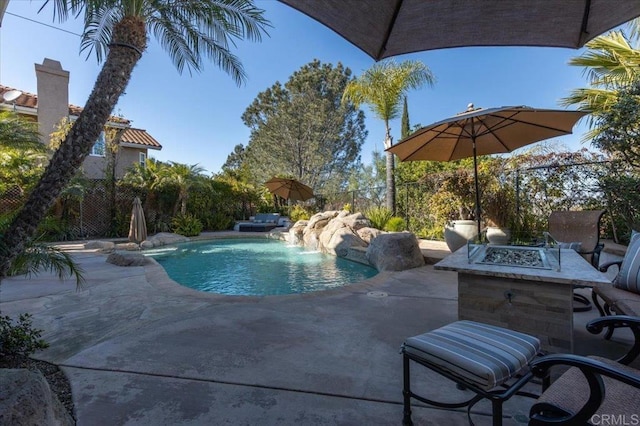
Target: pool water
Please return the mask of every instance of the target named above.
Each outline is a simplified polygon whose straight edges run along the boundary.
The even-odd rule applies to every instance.
[[[169,276],[175,281],[185,286],[202,291],[228,295],[278,295],[313,292],[346,285],[364,280],[377,274],[377,269],[334,256],[324,254],[316,251],[310,252],[301,247],[288,245],[284,242],[265,239],[220,239],[214,240],[188,243],[152,250],[145,252],[163,266]]]

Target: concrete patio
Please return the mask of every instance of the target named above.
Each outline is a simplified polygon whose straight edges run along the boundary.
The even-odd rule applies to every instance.
[[[65,245],[86,272],[87,283],[77,290],[74,281],[61,282],[49,275],[5,279],[0,287],[0,309],[3,315],[34,314],[34,326],[42,329],[50,347],[35,357],[60,365],[71,381],[78,425],[400,425],[402,417],[402,361],[398,351],[404,339],[457,320],[457,281],[455,272],[436,271],[430,266],[394,273],[382,273],[370,280],[335,290],[300,295],[257,297],[221,296],[194,291],[172,282],[160,266],[120,267],[105,263],[106,255],[71,244]],[[611,343],[586,333],[583,325],[597,313],[575,313],[576,352],[610,354],[621,351],[628,337],[618,332]],[[468,425],[465,410],[443,410],[416,404],[413,411],[415,425]],[[434,394],[451,401],[462,393],[441,377],[422,371],[413,382],[423,381]],[[504,425],[526,424],[531,400],[519,396],[506,403]],[[476,425],[491,424],[489,404],[479,403],[472,413]]]

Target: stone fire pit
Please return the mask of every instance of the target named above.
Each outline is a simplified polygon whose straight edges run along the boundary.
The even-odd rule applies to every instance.
[[[490,246],[478,245],[470,253],[469,258],[470,262],[492,265],[545,269],[551,269],[559,266],[558,258],[548,255],[548,250],[543,247],[498,246]]]

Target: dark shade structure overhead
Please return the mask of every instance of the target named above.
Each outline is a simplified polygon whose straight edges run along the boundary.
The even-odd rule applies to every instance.
[[[473,157],[476,198],[476,217],[478,224],[478,236],[481,231],[481,216],[477,166],[477,155],[507,153],[532,143],[559,136],[571,134],[575,123],[588,112],[582,111],[539,109],[523,106],[514,106],[484,109],[474,109],[471,103],[467,111],[420,129],[387,150],[397,155],[401,161],[431,160],[436,161],[450,161]]]
[[[294,200],[305,201],[314,197],[312,188],[294,179],[280,178],[274,177],[265,183],[266,186],[272,194],[279,196],[287,200]]]
[[[397,55],[421,51],[464,46],[544,46],[574,48],[582,47],[586,42],[603,33],[640,15],[640,1],[636,0],[279,0],[325,25],[377,60]]]

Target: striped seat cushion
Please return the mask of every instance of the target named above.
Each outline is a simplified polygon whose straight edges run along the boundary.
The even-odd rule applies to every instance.
[[[613,284],[615,287],[635,293],[640,293],[640,233],[634,230],[631,237],[631,240],[624,257],[618,274]]]
[[[415,358],[449,372],[466,382],[474,384],[485,390],[493,389],[527,368],[528,364],[540,351],[540,341],[533,336],[486,324],[470,321],[458,321],[432,331],[406,339],[402,350],[411,358]]]

